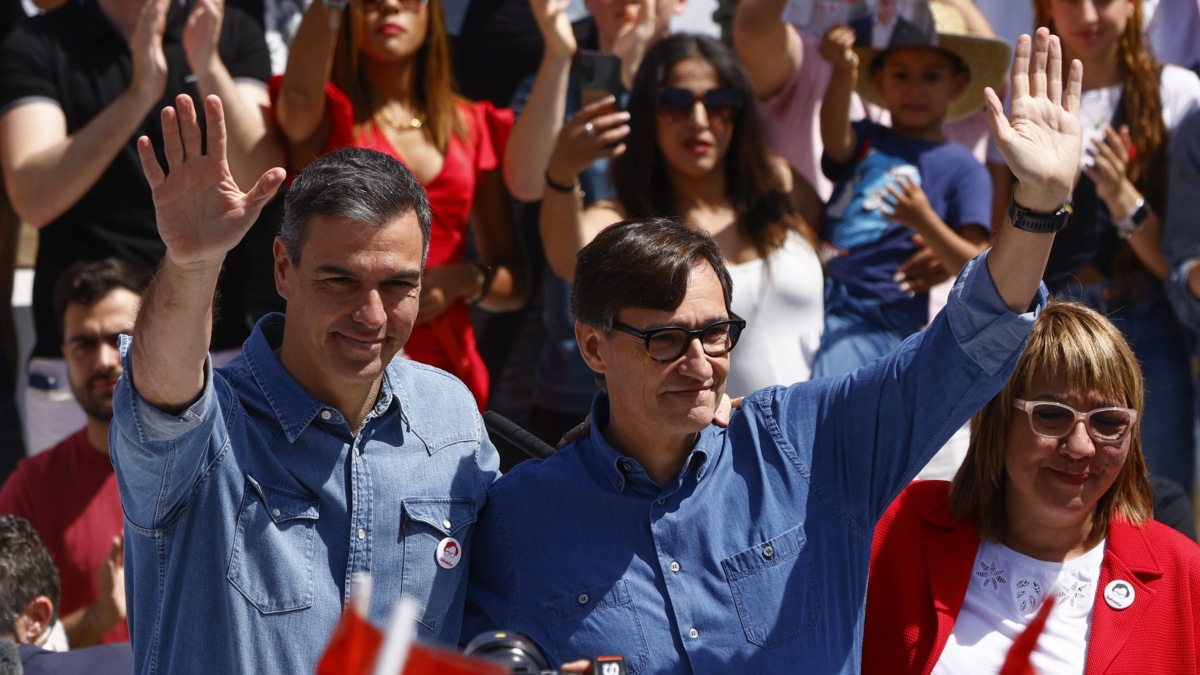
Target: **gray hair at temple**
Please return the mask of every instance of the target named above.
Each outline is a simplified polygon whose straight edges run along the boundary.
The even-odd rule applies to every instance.
[[[429,247],[432,214],[424,188],[401,162],[385,154],[373,150],[357,148],[342,148],[322,156],[306,167],[291,185],[286,199],[280,234],[284,246],[293,265],[300,265],[302,249],[307,239],[309,225],[313,216],[325,216],[378,227],[385,225],[410,212],[416,213],[421,230],[423,242],[422,268],[425,263]]]
[[[706,261],[716,273],[722,286],[726,312],[731,311],[732,281],[719,246],[707,233],[690,229],[676,219],[652,217],[620,222],[606,228],[577,254],[571,309],[577,321],[611,335],[620,310],[630,307],[669,311],[679,308],[685,297],[692,268]]]

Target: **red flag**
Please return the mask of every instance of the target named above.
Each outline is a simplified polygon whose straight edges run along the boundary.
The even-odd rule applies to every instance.
[[[999,675],[1037,675],[1030,660],[1031,655],[1036,647],[1038,639],[1044,628],[1046,621],[1056,599],[1058,595],[1052,592],[1047,595],[1033,620],[1025,630],[1017,638],[1010,649]]]
[[[356,611],[352,603],[344,612],[317,667],[317,675],[369,675],[384,635]]]

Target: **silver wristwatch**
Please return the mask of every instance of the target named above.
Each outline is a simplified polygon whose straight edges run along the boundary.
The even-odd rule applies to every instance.
[[[1121,220],[1115,220],[1114,224],[1117,230],[1118,236],[1122,239],[1129,239],[1141,229],[1149,215],[1150,210],[1143,197],[1139,197],[1135,202],[1130,214]]]

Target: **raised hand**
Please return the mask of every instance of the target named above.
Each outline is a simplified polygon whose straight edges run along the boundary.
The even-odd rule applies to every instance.
[[[657,0],[637,0],[637,16],[633,22],[625,25],[617,32],[612,45],[612,52],[621,59],[621,79],[626,88],[631,90],[634,77],[647,50],[654,40],[657,29]]]
[[[165,30],[167,8],[170,0],[146,0],[139,15],[138,20],[130,40],[132,71],[130,88],[151,105],[158,102],[165,90],[167,78],[167,64],[162,47],[162,40]]]
[[[1110,126],[1105,127],[1103,138],[1097,140],[1094,148],[1088,152],[1094,162],[1083,170],[1095,184],[1097,195],[1109,205],[1116,203],[1127,186],[1127,168],[1133,151],[1133,147],[1128,126],[1122,125],[1119,131],[1115,130]],[[1113,217],[1122,218],[1119,213]],[[1129,188],[1136,190],[1130,183]]]
[[[574,55],[577,49],[577,42],[571,25],[567,17],[566,12],[570,4],[569,0],[530,0],[531,11],[541,33],[547,50],[565,58],[569,58]]]
[[[858,56],[853,50],[856,39],[856,34],[853,28],[844,24],[840,24],[831,27],[825,33],[819,46],[819,52],[823,59],[830,63],[836,71],[846,72],[856,70],[858,66]]]
[[[1017,200],[1022,206],[1037,212],[1051,212],[1059,208],[1070,195],[1079,162],[1081,145],[1080,101],[1083,66],[1077,59],[1071,62],[1064,100],[1062,50],[1057,36],[1051,36],[1048,28],[1038,28],[1034,39],[1024,34],[1018,40],[1013,67],[1011,91],[1011,115],[1006,120],[1000,99],[990,87],[985,90],[989,121],[997,147],[1019,182]]]
[[[224,0],[198,0],[188,18],[182,34],[182,42],[189,66],[195,74],[207,72],[219,58],[217,49],[223,20]]]
[[[97,603],[110,621],[110,626],[126,618],[126,603],[123,560],[123,537],[115,536],[112,541],[113,545],[109,552],[101,562],[97,572]]]
[[[927,231],[925,225],[938,216],[929,203],[927,195],[909,176],[900,175],[894,183],[890,183],[886,186],[889,196],[883,200],[879,208],[880,212],[886,217],[916,231]]]
[[[243,194],[232,178],[226,158],[226,134],[222,104],[214,95],[205,100],[207,124],[207,155],[201,152],[201,133],[194,104],[186,94],[176,98],[176,108],[168,107],[162,111],[162,123],[169,176],[160,167],[148,137],[139,137],[137,145],[143,169],[152,191],[159,233],[167,248],[166,257],[170,262],[185,268],[220,265],[228,251],[238,243],[276,192],[285,177],[284,169],[276,167],[263,174],[249,192]]]
[[[563,127],[560,131],[546,169],[552,178],[564,184],[573,183],[576,176],[598,159],[615,157],[623,154],[626,148],[624,140],[630,132],[628,112],[615,110],[615,99],[609,96],[581,108]]]

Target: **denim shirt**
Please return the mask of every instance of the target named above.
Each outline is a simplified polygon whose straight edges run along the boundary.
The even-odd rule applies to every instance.
[[[945,311],[929,327],[871,366],[842,376],[765,389],[748,397],[725,430],[712,425],[703,430],[676,478],[660,488],[637,462],[611,447],[600,432],[608,418],[609,401],[603,393],[595,399],[593,432],[543,462],[525,462],[494,484],[477,529],[464,635],[492,627],[519,631],[531,637],[555,663],[607,654],[622,654],[631,673],[859,672],[864,604],[873,530],[884,509],[952,433],[1004,385],[1028,336],[1035,313],[1016,315],[1006,309],[987,274],[984,254],[967,265]],[[1045,305],[1045,287],[1039,291],[1038,307]]]
[[[219,371],[206,366],[206,382],[199,400],[177,417],[157,410],[137,394],[129,338],[123,336],[120,349],[125,371],[115,392],[111,450],[126,518],[125,558],[129,621],[138,673],[312,673],[350,594],[352,573],[371,572],[373,579],[371,618],[382,626],[395,599],[403,593],[420,601],[420,637],[455,646],[459,639],[472,536],[478,512],[497,473],[498,459],[470,394],[460,381],[437,369],[398,358],[387,367],[376,403],[355,436],[339,412],[317,401],[286,372],[271,350],[282,341],[283,316],[275,313],[261,319],[239,357]],[[453,566],[438,564],[439,544],[451,538],[460,543],[462,558]]]

